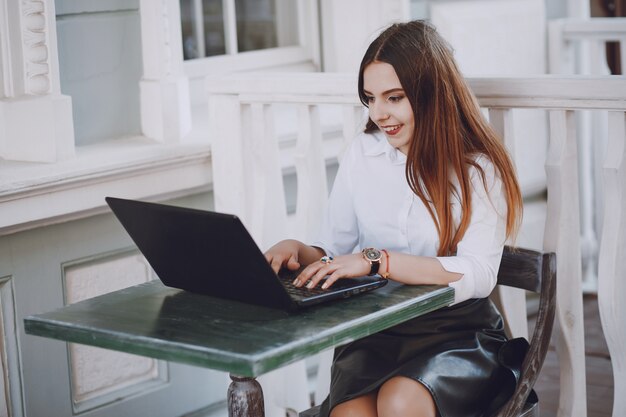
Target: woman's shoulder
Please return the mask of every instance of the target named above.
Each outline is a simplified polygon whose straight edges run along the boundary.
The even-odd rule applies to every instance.
[[[479,153],[472,156],[472,162],[469,168],[469,175],[470,179],[474,185],[481,184],[489,190],[500,180],[500,176],[498,173],[494,164],[487,154]]]

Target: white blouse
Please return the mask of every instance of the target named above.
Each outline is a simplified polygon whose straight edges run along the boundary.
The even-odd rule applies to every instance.
[[[463,274],[461,279],[449,284],[455,291],[455,304],[469,299],[487,297],[496,285],[496,280],[505,240],[506,201],[503,186],[490,161],[484,157],[479,157],[476,161],[484,170],[489,193],[485,191],[482,178],[475,168],[470,168],[471,183],[473,188],[471,222],[463,238],[458,244],[456,256],[440,257],[436,256],[439,240],[435,225],[426,207],[408,186],[405,175],[406,156],[390,145],[381,132],[370,134],[363,133],[356,137],[341,161],[318,237],[312,244],[325,250],[327,254],[334,256],[356,252],[366,247],[372,247],[421,256],[435,256],[447,271]],[[453,216],[458,225],[460,219],[460,205],[458,200],[453,200]]]

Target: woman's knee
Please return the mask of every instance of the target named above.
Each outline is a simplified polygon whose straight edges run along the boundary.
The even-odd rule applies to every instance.
[[[376,393],[371,393],[339,404],[331,410],[330,417],[377,417],[376,398]]]
[[[377,408],[379,417],[437,417],[436,406],[429,390],[422,384],[412,379],[405,377],[399,376],[392,378],[383,384],[379,391],[377,399]]]

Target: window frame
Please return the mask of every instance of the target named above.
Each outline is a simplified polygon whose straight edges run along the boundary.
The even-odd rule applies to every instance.
[[[236,37],[236,21],[235,0],[223,0],[224,19],[226,43],[226,54],[188,60],[183,60],[183,72],[190,78],[197,78],[212,74],[212,75],[244,71],[261,70],[265,68],[287,66],[309,63],[318,70],[321,70],[318,2],[311,0],[296,0],[296,6],[298,22],[298,44],[289,46],[242,52],[237,52]]]

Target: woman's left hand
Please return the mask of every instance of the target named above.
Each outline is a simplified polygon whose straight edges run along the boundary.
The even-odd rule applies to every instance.
[[[306,288],[313,288],[317,286],[324,277],[329,276],[322,284],[322,288],[325,289],[329,287],[340,278],[351,278],[364,276],[368,274],[370,270],[370,266],[361,253],[338,256],[329,262],[318,261],[310,264],[302,271],[294,281],[295,287],[300,287],[307,283]]]

